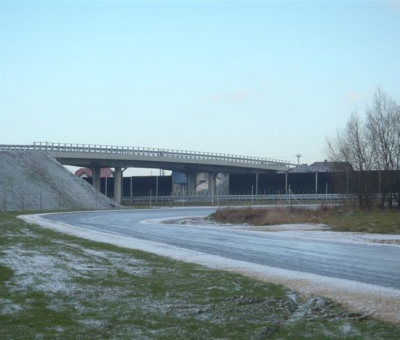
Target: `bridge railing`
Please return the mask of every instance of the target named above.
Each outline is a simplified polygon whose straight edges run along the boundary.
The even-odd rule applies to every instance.
[[[92,153],[113,154],[122,154],[147,157],[155,157],[176,158],[197,160],[220,161],[249,164],[262,165],[278,165],[288,167],[292,165],[289,162],[280,160],[258,157],[253,157],[219,153],[202,152],[194,151],[178,150],[154,148],[119,146],[82,144],[55,143],[43,142],[36,142],[31,145],[0,145],[0,151],[35,151],[58,152]]]

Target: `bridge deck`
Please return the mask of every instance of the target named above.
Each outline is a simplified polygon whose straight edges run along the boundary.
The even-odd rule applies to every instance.
[[[80,166],[123,167],[134,167],[157,168],[180,171],[191,171],[248,172],[283,171],[288,171],[291,163],[283,161],[266,158],[234,155],[229,154],[176,150],[154,148],[77,144],[39,142],[31,145],[0,145],[0,151],[40,151],[49,153],[49,155],[59,160],[62,164]]]

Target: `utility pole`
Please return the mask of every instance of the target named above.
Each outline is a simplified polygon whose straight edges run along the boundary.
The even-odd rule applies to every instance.
[[[299,154],[296,154],[296,156],[298,159],[298,165],[300,165],[300,157],[303,155]]]

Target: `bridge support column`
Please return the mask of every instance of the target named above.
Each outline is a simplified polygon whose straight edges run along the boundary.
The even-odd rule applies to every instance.
[[[256,182],[255,191],[255,195],[258,195],[259,193],[259,175],[260,174],[256,173]]]
[[[100,192],[101,188],[101,168],[97,166],[94,166],[92,169],[92,184],[95,189],[99,192]]]
[[[121,203],[122,199],[122,170],[120,167],[116,167],[115,169],[114,176],[114,199],[116,203]]]
[[[288,191],[288,172],[286,172],[285,175],[285,192],[287,195]]]
[[[208,174],[208,190],[210,195],[215,195],[216,193],[216,178],[218,173],[210,172]]]
[[[196,193],[196,183],[197,173],[193,172],[188,172],[187,175],[187,185],[188,195],[190,196],[194,196]]]

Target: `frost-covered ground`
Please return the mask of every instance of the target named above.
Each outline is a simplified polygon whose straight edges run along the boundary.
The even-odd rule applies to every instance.
[[[103,243],[94,243],[42,229],[34,225],[30,226],[20,222],[12,224],[9,220],[0,218],[0,228],[3,238],[0,266],[12,270],[0,291],[0,339],[186,339],[264,339],[268,338],[285,339],[364,339],[368,340],[397,339],[398,327],[368,318],[364,313],[350,313],[331,300],[316,296],[303,297],[282,287],[255,281],[233,273],[211,271],[204,267],[188,265],[141,252],[115,248]],[[113,238],[112,242],[124,244],[124,240]],[[175,249],[176,255],[182,255]]]
[[[400,291],[395,289],[387,288],[351,281],[320,276],[318,275],[275,268],[220,257],[178,248],[168,245],[151,241],[139,240],[119,235],[111,235],[95,230],[84,230],[80,228],[46,220],[37,215],[21,216],[26,221],[36,223],[46,227],[88,239],[109,243],[127,248],[138,249],[179,260],[201,264],[213,268],[238,272],[265,281],[282,284],[301,293],[325,296],[341,303],[353,311],[365,313],[383,320],[386,320],[400,324]],[[273,232],[292,237],[314,238],[327,238],[339,242],[348,242],[381,243],[381,247],[397,247],[400,240],[400,236],[380,235],[367,235],[355,233],[339,233],[311,230],[309,225],[291,225],[278,228],[274,227]],[[201,225],[205,228],[216,228],[214,224],[196,218],[182,220],[175,222],[187,225]],[[228,228],[249,228],[249,226],[224,226]],[[317,228],[326,229],[323,225]]]

